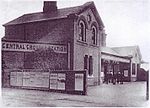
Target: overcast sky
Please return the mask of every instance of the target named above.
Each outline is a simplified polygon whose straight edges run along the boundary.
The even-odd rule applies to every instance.
[[[150,1],[148,0],[93,0],[100,15],[104,23],[107,36],[107,46],[111,47],[118,46],[128,46],[139,45],[142,54],[143,60],[148,61],[150,62]],[[4,27],[2,27],[2,24],[6,24],[5,23],[14,19],[24,14],[29,13],[42,11],[43,7],[43,1],[41,0],[0,0],[0,37],[4,36]],[[90,0],[59,0],[57,4],[59,9],[60,8],[69,7],[74,6],[81,5],[88,1],[92,1]]]

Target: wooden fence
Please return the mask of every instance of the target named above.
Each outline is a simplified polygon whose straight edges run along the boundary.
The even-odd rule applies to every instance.
[[[10,87],[26,89],[43,90],[57,92],[68,93],[75,94],[86,95],[87,93],[87,83],[86,70],[81,71],[65,70],[40,70],[28,69],[24,69],[22,70],[14,70],[10,72]]]

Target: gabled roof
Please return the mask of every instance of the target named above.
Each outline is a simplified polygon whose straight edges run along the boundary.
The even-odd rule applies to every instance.
[[[91,8],[91,9],[93,12],[100,26],[101,25],[103,28],[104,26],[104,25],[98,13],[94,4],[94,2],[88,2],[84,4],[83,5],[74,7],[66,8],[59,9],[56,11],[49,13],[39,12],[37,13],[25,14],[22,16],[20,16],[20,17],[13,20],[5,24],[4,25],[4,26],[13,25],[27,23],[41,21],[51,20],[56,19],[67,18],[69,14],[70,15],[75,14],[77,15],[81,13],[85,10],[89,8]]]
[[[109,47],[101,47],[101,52],[113,55],[119,56],[121,55],[114,50]]]
[[[131,58],[132,57],[125,56],[121,56],[119,53],[112,49],[108,47],[101,47],[101,55],[102,53],[101,57],[102,59],[107,60],[111,60],[120,62],[129,63]]]
[[[112,49],[119,53],[121,56],[133,56],[133,54],[137,51],[141,60],[142,57],[141,54],[139,47],[140,46],[126,46],[124,47],[112,47]]]

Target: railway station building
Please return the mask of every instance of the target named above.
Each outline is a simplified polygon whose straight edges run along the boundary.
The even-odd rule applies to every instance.
[[[80,6],[58,9],[56,1],[45,1],[43,5],[43,11],[35,13],[25,14],[3,25],[5,28],[5,35],[2,39],[2,78],[3,86],[9,86],[10,82],[10,72],[17,69],[20,70],[24,69],[57,70],[82,70],[87,69],[87,81],[88,85],[97,85],[101,83],[105,74],[104,69],[107,73],[111,72],[116,75],[119,71],[126,76],[125,81],[136,81],[136,75],[140,66],[141,55],[138,47],[134,47],[133,57],[132,54],[123,53],[129,48],[124,49],[122,48],[112,48],[106,47],[106,34],[104,28],[104,24],[95,6],[94,2],[88,2]],[[136,56],[137,60],[133,60]]]

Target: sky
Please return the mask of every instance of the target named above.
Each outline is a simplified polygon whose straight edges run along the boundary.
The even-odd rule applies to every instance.
[[[107,35],[107,40],[106,42],[108,47],[129,46],[139,45],[141,53],[144,61],[150,62],[150,0],[93,0],[100,15],[105,26],[105,30]],[[24,14],[36,12],[41,12],[43,8],[43,0],[0,0],[0,37],[3,37],[5,34],[4,28],[2,25]],[[90,0],[57,0],[58,2],[57,1],[58,8],[61,8],[75,6],[81,5],[88,1],[92,1]]]

